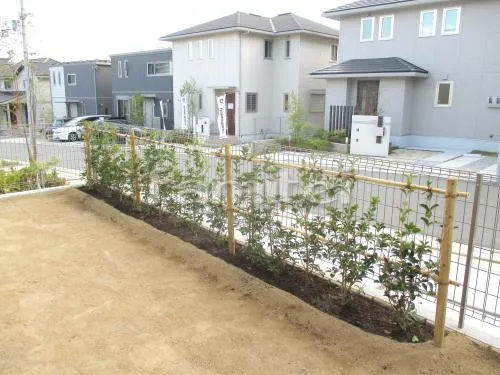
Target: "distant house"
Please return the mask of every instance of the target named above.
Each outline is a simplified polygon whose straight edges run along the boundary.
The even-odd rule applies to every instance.
[[[130,101],[136,95],[142,97],[143,102],[144,124],[139,124],[148,127],[173,129],[173,101],[172,52],[171,48],[146,51],[125,53],[111,55],[112,79],[113,114],[116,116],[129,118],[131,108]]]
[[[27,77],[23,62],[15,64],[10,64],[5,59],[2,64],[0,60],[0,77],[1,82],[0,87],[0,122],[8,125],[27,124],[26,92],[27,84]],[[31,79],[32,84],[31,89],[33,119],[35,123],[47,123],[52,121],[52,115],[51,98],[49,76],[49,67],[59,64],[56,60],[48,58],[29,59]]]
[[[484,0],[465,1],[375,0],[363,0],[344,5],[325,12],[324,16],[341,22],[339,53],[339,63],[313,72],[314,76],[327,80],[327,106],[352,106],[356,113],[366,115],[383,115],[392,117],[391,141],[396,145],[432,148],[496,150],[500,137],[500,2]],[[325,120],[327,129],[332,118],[327,110]]]
[[[161,37],[160,40],[173,42],[174,100],[175,128],[181,128],[181,103],[180,90],[184,83],[192,78],[196,81],[199,91],[199,115],[210,119],[212,133],[216,133],[218,112],[216,97],[225,96],[225,113],[228,123],[228,135],[241,135],[265,132],[285,132],[287,128],[288,104],[292,94],[297,95],[305,108],[307,120],[322,126],[324,114],[325,83],[311,78],[309,72],[336,61],[338,31],[323,25],[289,13],[270,18],[239,12],[221,18]]]
[[[106,115],[111,114],[112,110],[111,79],[111,66],[109,61],[103,60],[89,60],[85,61],[66,62],[50,68],[50,78],[52,101],[52,106],[55,118],[68,118],[86,115]]]

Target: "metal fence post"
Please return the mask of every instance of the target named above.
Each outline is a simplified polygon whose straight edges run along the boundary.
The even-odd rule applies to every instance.
[[[457,192],[457,179],[451,178],[447,179],[446,195],[445,193],[444,219],[441,246],[440,245],[438,291],[437,294],[434,334],[434,344],[439,347],[442,347],[445,333],[446,313],[448,294],[452,244],[453,242],[453,232],[455,215]]]
[[[470,271],[472,260],[474,248],[474,239],[476,227],[477,215],[479,205],[479,201],[483,176],[482,174],[477,174],[476,179],[474,197],[472,212],[469,235],[467,254],[466,258],[464,278],[463,285],[460,308],[459,317],[458,327],[461,329],[464,325],[465,310],[466,308]]]
[[[228,231],[228,243],[229,253],[234,256],[235,253],[235,246],[234,223],[233,191],[232,163],[231,148],[231,144],[225,144],[225,160],[226,194],[227,219]]]
[[[136,137],[135,132],[132,127],[130,130],[130,150],[131,154],[132,180],[132,186],[134,197],[135,203],[139,206],[141,202],[140,192],[140,188],[138,178],[138,167],[136,147]]]
[[[86,172],[87,186],[92,180],[91,156],[91,129],[88,123],[84,123],[85,145],[85,154]]]

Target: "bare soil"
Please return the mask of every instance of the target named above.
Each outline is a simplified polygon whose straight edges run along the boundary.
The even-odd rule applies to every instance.
[[[387,337],[404,342],[412,341],[412,337],[417,337],[420,343],[433,339],[433,326],[425,321],[417,321],[409,332],[405,333],[397,324],[393,309],[387,304],[382,304],[378,301],[363,295],[352,293],[350,302],[346,304],[342,303],[341,290],[334,284],[321,277],[307,275],[302,269],[285,264],[280,273],[270,271],[263,262],[257,262],[246,255],[244,247],[239,245],[235,256],[229,255],[226,241],[216,238],[212,232],[201,227],[194,229],[179,218],[165,213],[159,213],[157,209],[143,204],[140,209],[135,205],[130,196],[122,195],[108,190],[104,192],[83,188],[82,190],[104,201],[122,212],[146,222],[158,229],[178,237],[188,242],[268,283],[292,294],[322,311],[339,318],[368,332]]]
[[[293,374],[500,374],[500,360],[497,354],[474,344],[455,332],[447,336],[444,349],[436,349],[430,342],[419,345],[404,344],[379,336],[370,334],[321,312],[293,296],[269,285],[173,236],[161,232],[141,221],[134,219],[79,191],[69,190],[63,192],[0,201],[0,374]]]

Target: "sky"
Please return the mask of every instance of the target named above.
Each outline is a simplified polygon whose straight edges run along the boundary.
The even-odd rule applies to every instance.
[[[352,1],[346,0],[252,0],[248,1],[230,0],[99,0],[25,0],[25,8],[29,15],[28,40],[31,57],[50,57],[60,61],[66,61],[90,59],[108,59],[110,54],[169,47],[168,43],[158,41],[159,37],[177,31],[239,11],[271,17],[281,13],[292,12],[300,16],[338,28],[338,23],[321,16],[321,12]],[[0,0],[0,18],[18,18],[20,6],[18,0]],[[4,55],[7,46],[15,45],[20,59],[21,41],[19,36],[0,43],[0,56]]]

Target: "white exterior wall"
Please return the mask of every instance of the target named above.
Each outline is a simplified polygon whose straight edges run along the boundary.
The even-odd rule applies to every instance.
[[[200,116],[206,116],[210,118],[212,123],[212,130],[216,129],[216,113],[215,88],[220,88],[231,87],[238,88],[239,84],[239,37],[238,33],[222,33],[202,37],[178,40],[173,42],[173,85],[174,107],[174,126],[177,130],[181,128],[181,116],[180,91],[184,83],[192,77],[196,80],[197,84],[203,95],[203,107],[200,112]],[[208,58],[208,39],[214,39],[214,58]],[[188,43],[193,41],[193,60],[188,59]],[[200,60],[199,49],[199,41],[203,39],[204,53],[204,57]],[[236,129],[238,129],[238,116],[236,112]],[[236,96],[236,106],[238,106],[238,94]]]
[[[338,44],[337,38],[331,38],[315,37],[303,34],[300,38],[300,60],[299,83],[299,97],[304,108],[307,120],[313,124],[317,125],[319,128],[323,127],[323,122],[327,106],[325,104],[325,112],[310,112],[310,99],[311,91],[321,91],[326,93],[326,82],[322,79],[313,78],[310,74],[312,72],[330,65],[334,63],[331,59],[331,44]]]
[[[62,66],[58,67],[50,67],[49,70],[50,82],[50,86],[52,102],[52,109],[54,118],[63,118],[67,116],[66,105],[64,68]],[[59,86],[58,77],[58,73],[61,77],[61,83]],[[56,78],[55,85],[52,78],[54,73]]]

